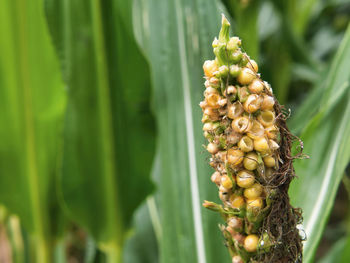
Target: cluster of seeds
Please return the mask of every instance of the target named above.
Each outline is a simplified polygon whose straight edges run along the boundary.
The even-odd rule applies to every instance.
[[[232,258],[232,263],[257,262],[258,254],[268,252],[273,245],[267,233],[262,230],[263,221],[271,210],[272,201],[276,192],[271,188],[267,187],[277,172],[282,161],[279,155],[280,139],[280,132],[276,120],[275,101],[270,85],[266,82],[262,81],[258,72],[258,65],[241,48],[241,40],[236,37],[229,37],[229,23],[223,15],[222,26],[218,39],[214,38],[213,45],[215,60],[208,60],[204,62],[205,83],[204,100],[199,104],[203,111],[203,133],[208,142],[206,149],[211,155],[210,164],[215,170],[211,177],[211,181],[216,184],[219,190],[219,196],[224,205],[218,205],[212,202],[205,201],[204,206],[221,213],[226,221],[226,225],[220,226],[223,233]]]

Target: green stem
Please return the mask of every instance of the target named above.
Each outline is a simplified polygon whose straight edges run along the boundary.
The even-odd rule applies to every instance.
[[[121,246],[117,245],[119,244],[112,243],[114,244],[110,244],[105,250],[106,258],[106,263],[121,263],[122,261],[122,251]]]
[[[50,244],[47,241],[47,240],[41,237],[38,237],[36,240],[35,244],[36,248],[35,252],[36,254],[36,262],[41,263],[47,263],[52,262],[52,253]]]

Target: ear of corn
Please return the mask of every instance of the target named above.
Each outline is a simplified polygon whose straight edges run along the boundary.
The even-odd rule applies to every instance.
[[[229,37],[230,24],[223,15],[219,38],[213,41],[214,60],[205,61],[203,67],[205,75],[205,85],[204,100],[200,104],[204,114],[202,119],[204,135],[208,140],[207,150],[211,154],[210,165],[216,170],[210,179],[218,186],[219,196],[223,204],[219,205],[212,202],[205,201],[204,206],[221,214],[227,223],[219,227],[222,231],[233,262],[301,262],[301,240],[295,225],[300,222],[300,215],[297,210],[290,206],[287,192],[290,181],[294,175],[291,161],[289,161],[291,141],[278,103],[274,97],[270,85],[262,80],[258,71],[258,65],[242,50],[240,38],[234,37]],[[275,226],[279,219],[283,230],[278,233]],[[287,219],[286,223],[276,217],[285,213]],[[288,204],[281,208],[277,207],[284,203]],[[292,234],[284,233],[289,229]],[[286,244],[291,241],[297,244]],[[287,246],[294,246],[293,250]]]

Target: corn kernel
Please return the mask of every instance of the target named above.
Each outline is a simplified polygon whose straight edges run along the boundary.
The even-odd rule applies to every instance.
[[[251,125],[249,131],[248,130],[247,135],[251,138],[255,140],[256,139],[261,138],[264,134],[265,131],[263,125],[259,122],[255,120],[254,120]]]
[[[245,101],[243,106],[245,111],[249,113],[253,113],[260,109],[261,104],[262,100],[257,94],[253,94],[249,95],[246,101]]]
[[[266,94],[265,95],[264,93],[263,98],[261,105],[261,110],[272,110],[275,102],[273,97],[270,96]]]
[[[266,167],[275,167],[276,163],[275,158],[271,156],[267,156],[263,158],[264,163]]]
[[[240,116],[244,111],[242,104],[238,102],[236,102],[234,103],[228,107],[227,116],[232,119],[234,119]]]
[[[258,166],[258,155],[256,153],[252,152],[250,153],[249,153],[244,157],[243,164],[245,169],[250,170],[255,170]]]
[[[231,217],[228,221],[228,227],[229,225],[232,229],[236,230],[237,229],[241,229],[243,226],[243,220],[237,217]]]
[[[213,108],[215,109],[220,107],[220,105],[218,103],[221,98],[219,94],[215,93],[212,93],[207,96],[206,97],[206,101],[209,107]]]
[[[240,150],[231,148],[227,152],[227,160],[229,164],[236,165],[240,164],[243,160],[244,154],[244,152]]]
[[[263,205],[263,203],[262,198],[257,198],[255,199],[247,199],[247,204],[248,208],[259,209],[261,209]]]
[[[237,118],[232,121],[231,125],[234,131],[239,132],[237,133],[242,133],[246,132],[250,129],[251,123],[248,117],[242,116]]]
[[[215,73],[218,69],[218,68],[217,64],[215,60],[208,60],[204,62],[203,68],[204,72],[207,77],[213,77],[214,75],[214,71]]]
[[[275,116],[274,112],[270,111],[261,111],[259,115],[258,114],[258,119],[261,124],[266,127],[273,125],[275,121]]]
[[[239,185],[242,188],[247,188],[251,187],[254,183],[255,182],[255,178],[253,172],[247,170],[243,170],[238,173],[236,179],[238,187]]]
[[[213,123],[212,122],[208,122],[204,124],[203,127],[203,131],[210,131],[214,129]]]
[[[239,140],[238,146],[241,150],[245,152],[249,152],[253,150],[253,140],[247,136],[243,136],[240,141]]]
[[[251,252],[255,252],[257,250],[259,239],[257,235],[251,234],[246,237],[244,241],[244,247],[246,251]]]
[[[259,152],[265,153],[266,152],[270,150],[269,145],[267,139],[264,137],[260,137],[262,138],[255,139],[254,142],[254,149]]]
[[[231,189],[233,187],[233,183],[231,179],[226,175],[224,176],[222,176],[221,180],[221,184],[224,188],[229,189]]]
[[[217,185],[219,185],[221,180],[221,176],[219,172],[217,171],[213,173],[211,177],[211,181]]]
[[[207,147],[207,151],[212,154],[216,154],[219,150],[219,149],[217,145],[213,143],[209,143]]]
[[[255,73],[249,68],[246,67],[242,69],[237,78],[238,82],[243,85],[247,85],[251,83],[256,77],[256,73]]]
[[[253,71],[257,73],[258,71],[258,66],[255,60],[251,59],[250,59],[247,64],[247,67]]]
[[[256,183],[255,184],[248,188],[244,190],[244,196],[248,199],[255,199],[261,196],[262,192],[263,192],[263,188],[260,184]]]
[[[233,256],[232,261],[232,263],[244,263],[243,259],[239,256],[237,255],[235,256]]]
[[[245,201],[243,197],[241,196],[234,196],[233,194],[233,198],[230,198],[232,208],[238,208],[236,209],[243,207],[245,203]]]
[[[254,79],[256,80],[253,80],[251,84],[250,84],[248,88],[251,93],[261,93],[263,91],[264,87],[264,86],[263,82],[259,79]]]

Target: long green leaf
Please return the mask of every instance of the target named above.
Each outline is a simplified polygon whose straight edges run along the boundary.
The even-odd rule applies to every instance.
[[[54,183],[57,172],[59,146],[61,142],[60,138],[62,117],[65,105],[65,96],[59,70],[59,64],[49,37],[41,0],[28,1],[24,0],[0,1],[0,105],[1,109],[0,120],[0,133],[1,137],[0,146],[0,202],[4,203],[12,213],[18,214],[25,228],[31,235],[37,252],[36,257],[32,257],[32,262],[52,262],[50,251],[57,223],[57,206]]]
[[[299,160],[295,162],[296,173],[299,178],[293,182],[290,192],[293,203],[303,209],[304,213],[304,225],[307,237],[307,240],[304,246],[304,256],[305,262],[311,262],[316,249],[329,214],[331,210],[337,190],[345,169],[350,159],[350,150],[348,146],[350,142],[350,91],[349,87],[350,71],[350,27],[349,27],[328,74],[325,88],[319,90],[323,92],[319,111],[307,126],[301,136],[301,138],[304,142],[304,152],[310,156],[310,160]]]
[[[137,0],[135,4],[134,14],[135,32],[139,43],[150,61],[154,95],[153,106],[157,119],[159,138],[160,173],[159,191],[160,211],[163,234],[160,243],[160,262],[171,262],[230,262],[230,258],[223,244],[223,239],[217,225],[221,222],[220,217],[209,211],[202,210],[201,204],[204,199],[218,200],[216,186],[210,182],[210,175],[213,171],[208,164],[208,157],[202,146],[205,142],[202,133],[201,110],[198,104],[202,100],[203,92],[202,65],[205,59],[213,59],[211,43],[220,28],[221,6],[215,1],[198,0],[194,1],[179,0],[173,1]]]
[[[82,1],[72,1],[46,0],[47,16],[54,41],[61,58],[61,63],[69,94],[65,128],[65,138],[63,168],[63,173],[60,183],[62,201],[69,216],[79,223],[90,232],[107,255],[108,262],[119,262],[121,255],[121,248],[134,211],[152,188],[149,176],[154,150],[154,125],[149,109],[149,75],[147,65],[139,51],[132,34],[131,7],[129,1]]]

